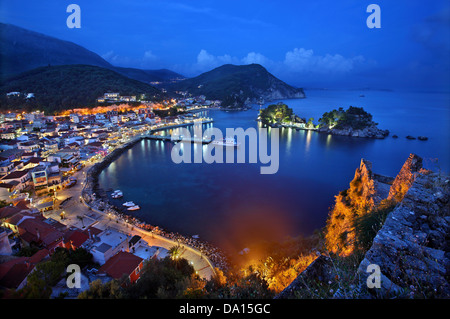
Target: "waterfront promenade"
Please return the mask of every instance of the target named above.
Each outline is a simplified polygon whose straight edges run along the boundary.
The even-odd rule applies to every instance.
[[[101,230],[112,229],[131,235],[138,235],[151,246],[157,247],[161,247],[167,250],[174,246],[179,245],[183,247],[181,257],[187,259],[202,278],[210,279],[214,274],[214,270],[212,265],[208,259],[199,251],[193,248],[179,242],[139,228],[112,214],[108,214],[95,209],[88,206],[81,197],[81,193],[84,186],[84,180],[86,173],[94,164],[89,164],[81,170],[77,172],[73,175],[79,182],[73,187],[57,192],[55,209],[51,211],[44,213],[45,217],[54,219],[70,227],[72,226],[80,229],[84,229],[91,226],[95,227]],[[59,215],[64,211],[64,219]],[[58,205],[64,201],[66,202],[60,207]]]
[[[187,259],[193,266],[198,275],[203,278],[210,279],[215,273],[213,265],[209,259],[199,250],[186,244],[187,240],[180,240],[180,237],[168,238],[147,230],[138,227],[124,218],[120,216],[99,210],[86,202],[82,195],[85,190],[87,181],[87,176],[90,175],[90,171],[95,165],[100,163],[106,159],[102,158],[100,161],[89,162],[79,171],[75,172],[73,176],[79,181],[76,185],[56,192],[55,201],[55,209],[51,211],[44,213],[45,217],[54,219],[70,227],[72,226],[80,229],[84,229],[91,226],[95,227],[101,230],[112,229],[131,235],[138,235],[151,246],[157,247],[161,247],[167,250],[174,246],[181,246],[182,248],[180,257]],[[146,134],[138,134],[114,150],[118,152],[131,146],[141,139],[151,136]],[[162,129],[168,129],[183,126],[194,125],[198,123],[185,123],[171,126],[166,126]],[[63,220],[61,217],[62,212],[64,216]],[[153,133],[152,129],[149,133]]]

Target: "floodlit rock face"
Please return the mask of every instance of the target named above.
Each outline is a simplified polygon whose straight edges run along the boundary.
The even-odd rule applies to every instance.
[[[434,173],[417,175],[415,180],[405,195],[401,203],[391,212],[382,228],[374,239],[373,244],[358,268],[362,278],[361,285],[365,287],[365,280],[368,274],[366,271],[369,264],[375,264],[379,266],[382,274],[380,289],[370,289],[370,294],[382,297],[402,296],[407,297],[413,296],[421,298],[450,298],[449,272],[450,268],[450,205],[449,182],[448,177],[443,177]]]
[[[386,201],[393,201],[394,207],[369,245],[362,261],[357,268],[357,273],[350,276],[358,279],[358,284],[349,291],[336,292],[333,298],[383,298],[450,298],[449,274],[450,270],[450,177],[422,169],[422,159],[416,155],[411,154],[395,179],[377,175],[372,173],[370,161],[362,160],[349,189],[336,196],[336,203],[330,215],[325,236],[327,250],[344,257],[353,254],[355,235],[354,220],[358,213],[371,214]],[[323,256],[313,263],[289,286],[280,294],[278,298],[294,298],[305,294],[299,294],[298,289],[307,289],[304,283],[318,280],[323,282],[324,274],[331,276],[336,272],[346,271],[342,269],[330,268],[333,263],[332,259]],[[377,265],[380,270],[380,288],[368,288],[367,279],[374,271],[367,272],[369,265]],[[389,190],[384,187],[392,183]]]
[[[388,197],[388,199],[393,199],[399,202],[403,199],[403,197],[409,189],[418,175],[422,168],[422,158],[414,154],[410,154],[409,158],[407,159],[399,173],[395,179],[391,187]]]
[[[376,183],[372,171],[372,163],[362,158],[359,169],[356,169],[354,179],[351,181],[349,189],[339,193],[335,198],[335,204],[331,212],[327,223],[326,244],[327,248],[332,252],[345,256],[353,253],[355,234],[353,229],[355,218],[369,212],[374,208],[376,199],[378,201],[376,189]]]

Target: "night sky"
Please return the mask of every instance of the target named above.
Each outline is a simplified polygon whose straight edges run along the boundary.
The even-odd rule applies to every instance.
[[[290,84],[305,87],[361,88],[366,87],[385,89],[418,89],[449,92],[450,86],[450,4],[447,0],[419,1],[406,0],[290,1],[240,0],[181,1],[153,0],[122,1],[114,0],[103,1],[59,0],[32,1],[0,0],[0,21],[76,43],[100,55],[114,65],[150,69],[168,68],[187,76],[194,76],[226,63],[241,64],[260,63],[276,76]],[[67,14],[66,9],[71,2],[81,6],[81,29],[69,29],[66,24]],[[377,3],[381,9],[381,29],[369,29],[366,24],[367,14],[366,9],[370,3]]]

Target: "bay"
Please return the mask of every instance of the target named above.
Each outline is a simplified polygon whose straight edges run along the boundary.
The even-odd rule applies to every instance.
[[[261,164],[173,163],[171,159],[171,151],[174,144],[170,142],[143,140],[125,152],[99,175],[99,185],[105,189],[121,189],[125,195],[122,201],[112,201],[119,207],[123,201],[133,201],[142,208],[132,214],[153,225],[189,236],[196,234],[232,254],[263,241],[280,240],[287,236],[308,235],[325,226],[329,210],[338,192],[347,188],[362,157],[372,162],[374,172],[395,177],[410,153],[415,153],[424,158],[424,165],[429,168],[449,172],[450,164],[450,96],[444,93],[397,92],[391,91],[362,91],[306,90],[307,99],[283,100],[298,115],[307,119],[313,116],[315,124],[323,113],[339,107],[358,106],[369,112],[382,129],[390,129],[391,135],[382,140],[336,136],[320,133],[282,129],[280,133],[280,161],[278,173],[271,175],[260,175]],[[241,112],[208,111],[203,114],[214,118],[214,124],[204,125],[203,129],[213,126],[225,132],[226,128],[241,128],[258,127],[256,120],[259,105],[250,110]],[[429,141],[407,140],[407,135],[428,137]],[[397,139],[392,138],[393,134],[399,135]]]

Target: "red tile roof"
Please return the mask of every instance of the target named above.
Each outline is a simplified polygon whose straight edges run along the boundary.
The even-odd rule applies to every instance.
[[[65,237],[64,235],[64,240],[66,243],[70,242],[72,246],[77,247],[75,248],[81,247],[81,246],[89,237],[86,233],[79,230],[72,230],[74,231],[70,231],[66,232]]]
[[[15,204],[16,209],[17,208],[27,210],[29,209],[30,200],[21,200],[19,201]]]
[[[40,262],[49,255],[49,250],[43,249],[36,252],[32,257],[21,257],[10,260],[4,263],[0,264],[0,286],[8,288],[17,288],[24,281],[34,268],[36,264]]]
[[[0,279],[0,286],[2,286],[8,288],[18,288],[20,285],[25,279],[27,277],[34,267],[34,266],[30,265],[25,262],[24,263],[14,264],[9,268],[7,272],[4,277]]]
[[[2,179],[4,180],[15,179],[20,178],[24,176],[28,173],[28,170],[24,170],[20,171],[15,171],[9,174]]]
[[[35,264],[39,263],[41,261],[48,256],[49,256],[49,251],[46,249],[42,249],[38,251],[33,255],[34,256],[29,257],[29,262]]]
[[[16,213],[11,215],[5,221],[6,223],[17,226],[20,221],[25,217],[32,217],[32,215],[30,212],[24,211],[20,211]]]
[[[7,218],[9,218],[20,212],[22,209],[19,208],[14,206],[6,206],[2,208],[0,208],[0,219]]]
[[[91,236],[95,236],[103,232],[103,230],[101,230],[93,226],[90,226],[90,227],[84,230],[83,232],[87,235],[89,236],[89,233]]]
[[[115,279],[119,279],[125,274],[128,276],[133,273],[133,272],[139,265],[143,260],[143,259],[133,254],[128,252],[124,252],[120,251],[120,252],[113,256],[99,269],[97,273],[102,274],[106,274],[110,276]]]
[[[58,230],[54,227],[46,223],[42,220],[35,218],[29,218],[24,220],[18,225],[20,237],[25,241],[29,243],[34,242],[38,243],[42,242],[46,245],[50,245],[58,240],[63,238],[63,233]]]

